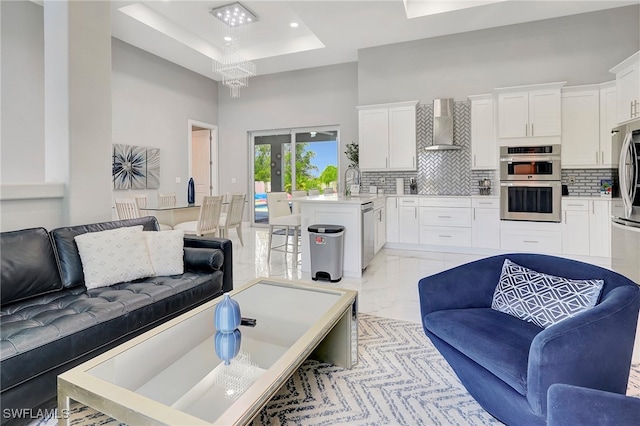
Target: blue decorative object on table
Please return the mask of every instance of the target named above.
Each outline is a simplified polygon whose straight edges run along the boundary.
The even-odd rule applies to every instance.
[[[232,333],[241,325],[241,316],[239,304],[228,295],[226,292],[222,301],[216,305],[214,320],[216,329],[221,332],[226,333]]]
[[[190,178],[188,184],[187,200],[188,204],[195,204],[195,186],[193,178]]]
[[[237,329],[231,332],[225,332],[217,331],[214,337],[214,343],[216,355],[222,360],[223,360],[225,365],[229,365],[231,359],[235,358],[239,353],[241,341],[241,332]]]

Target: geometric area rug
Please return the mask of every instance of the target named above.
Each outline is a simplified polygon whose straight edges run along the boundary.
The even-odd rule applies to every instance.
[[[306,360],[254,420],[251,426],[304,425],[324,426],[343,425],[501,425],[503,424],[484,411],[466,391],[451,368],[427,338],[419,324],[359,313],[358,330],[358,363],[350,370],[311,360]],[[72,407],[71,417],[73,426],[122,425],[117,421],[86,407],[78,404]],[[629,394],[640,397],[640,370],[637,365],[632,368]],[[31,423],[31,426],[55,426],[55,418]]]

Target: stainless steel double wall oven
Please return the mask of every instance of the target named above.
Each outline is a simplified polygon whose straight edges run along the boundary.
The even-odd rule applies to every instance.
[[[545,146],[526,146],[510,147],[504,146],[500,148],[500,186],[501,220],[511,220],[557,222],[561,222],[561,198],[562,194],[560,157],[561,157],[560,145],[547,145]]]

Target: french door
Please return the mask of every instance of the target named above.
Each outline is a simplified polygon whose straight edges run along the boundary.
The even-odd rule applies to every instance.
[[[338,190],[339,129],[335,126],[318,127],[254,132],[250,132],[251,174],[250,179],[253,183],[252,225],[268,225],[268,208],[265,197],[268,192],[289,192],[296,190],[316,190],[323,194],[327,188]]]

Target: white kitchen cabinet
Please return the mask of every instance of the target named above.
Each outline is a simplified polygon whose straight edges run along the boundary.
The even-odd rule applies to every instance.
[[[601,160],[600,137],[600,91],[597,85],[562,88],[562,116],[561,159],[563,167],[597,167]]]
[[[540,85],[505,88],[498,88],[498,120],[499,138],[521,138],[561,136],[561,95],[560,88],[565,84],[563,82]]]
[[[640,53],[639,51],[614,67],[609,71],[616,75],[617,110],[618,122],[621,123],[640,116]]]
[[[617,168],[619,160],[618,155],[613,148],[611,130],[618,125],[617,108],[617,93],[615,81],[604,83],[601,84],[599,99],[600,101],[600,149],[601,153],[599,167]]]
[[[418,198],[406,198],[400,197],[398,200],[398,243],[404,243],[419,244],[419,235]]]
[[[573,200],[565,198],[562,201],[562,253],[574,255],[589,255],[590,250],[589,213],[589,200]]]
[[[398,204],[398,197],[388,197],[386,203],[386,241],[392,243],[396,243],[399,241],[398,230],[399,221],[398,211],[399,213]]]
[[[374,239],[374,250],[376,254],[385,244],[386,242],[386,219],[385,204],[382,198],[379,203],[377,200],[374,203],[374,218],[375,222]]]
[[[467,247],[471,246],[471,200],[467,197],[426,197],[420,199],[420,234],[419,236],[420,244],[431,245],[439,245]]]
[[[499,198],[473,198],[472,201],[472,247],[498,249],[500,248],[500,221]]]
[[[372,169],[385,169],[388,165],[389,121],[389,112],[388,108],[364,110],[359,111],[359,166],[361,170]]]
[[[416,135],[416,108],[418,101],[409,101],[390,104],[371,105],[358,107],[359,125],[359,168],[364,171],[383,170],[416,170],[417,166]]]
[[[476,170],[491,170],[497,168],[497,154],[495,132],[495,124],[494,101],[493,95],[477,95],[469,96],[471,103],[471,163],[471,169]]]
[[[560,223],[542,222],[514,221],[501,221],[500,242],[500,246],[501,250],[510,251],[536,253],[558,254],[562,253],[562,232]]]
[[[590,256],[611,257],[611,200],[604,199],[602,200],[590,200],[589,220]]]

